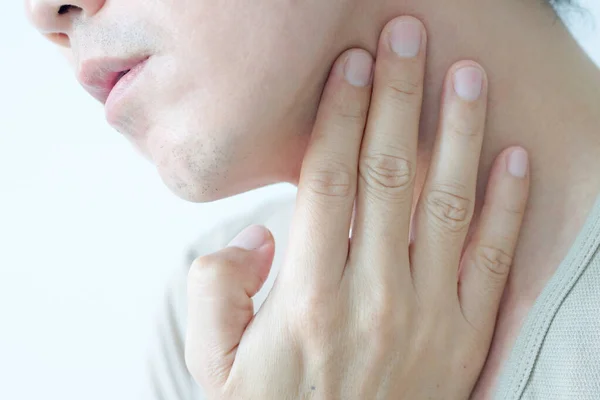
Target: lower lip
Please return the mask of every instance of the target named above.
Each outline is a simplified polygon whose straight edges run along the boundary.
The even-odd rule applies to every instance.
[[[105,110],[107,118],[110,121],[115,119],[116,115],[119,111],[119,104],[121,103],[131,87],[144,69],[148,60],[139,63],[118,81],[111,91],[105,103]]]

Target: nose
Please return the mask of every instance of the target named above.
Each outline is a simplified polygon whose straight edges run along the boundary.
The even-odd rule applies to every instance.
[[[74,19],[83,17],[87,18],[91,17],[100,11],[107,0],[71,0],[67,2],[64,0],[25,0],[27,13],[34,26],[45,36],[57,43],[64,46],[69,46],[70,38],[69,36],[71,31]]]

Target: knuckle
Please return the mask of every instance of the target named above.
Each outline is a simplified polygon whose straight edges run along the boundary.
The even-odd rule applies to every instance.
[[[358,100],[352,101],[344,97],[337,100],[332,106],[331,112],[333,116],[333,121],[341,127],[356,126],[364,126],[368,113],[368,108]]]
[[[388,87],[388,95],[392,101],[396,101],[400,103],[413,103],[420,102],[420,99],[422,91],[422,84],[420,80],[412,80],[409,78],[398,79],[398,78],[390,80]]]
[[[332,301],[324,295],[319,294],[316,294],[302,298],[298,301],[294,309],[296,326],[297,330],[301,332],[303,336],[309,340],[320,340],[329,336],[329,333],[333,333],[336,325],[335,314],[329,304]]]
[[[454,119],[450,121],[448,126],[448,130],[458,137],[475,138],[483,134],[483,127],[478,124],[467,118],[461,119]]]
[[[485,273],[500,280],[502,280],[508,275],[512,261],[512,257],[505,251],[495,246],[481,245],[476,248],[475,259],[476,265],[483,269]]]
[[[384,341],[388,339],[397,329],[397,317],[394,312],[394,306],[390,303],[386,304],[378,304],[370,308],[370,316],[364,329],[370,329],[376,337]]]
[[[188,284],[196,284],[205,282],[209,278],[214,278],[217,269],[215,260],[210,256],[204,256],[196,259],[192,264],[188,272]]]
[[[442,229],[454,232],[458,232],[467,228],[470,222],[472,211],[472,201],[466,198],[456,194],[459,190],[452,190],[447,188],[433,190],[429,193],[426,199],[426,209],[432,217],[433,222],[439,225]]]
[[[392,295],[381,294],[372,298],[361,313],[362,317],[360,318],[359,329],[362,335],[367,337],[369,342],[377,349],[382,350],[389,349],[399,338],[402,326],[405,326],[408,318],[407,308],[398,306],[400,303],[396,296]]]
[[[504,205],[503,210],[506,215],[510,218],[514,218],[521,219],[523,218],[525,212],[524,207],[522,204],[514,204],[511,203]]]
[[[354,196],[356,184],[356,173],[353,173],[349,167],[341,163],[337,163],[333,161],[330,161],[325,165],[320,166],[314,169],[306,179],[308,192],[316,199],[339,198],[345,199]]]
[[[373,153],[365,155],[361,160],[359,170],[360,177],[366,183],[367,187],[377,193],[391,195],[404,195],[411,186],[414,179],[414,165],[409,161],[407,157],[381,153]]]
[[[234,269],[230,260],[219,258],[214,255],[207,255],[198,258],[193,262],[188,272],[188,287],[199,288],[213,288],[227,282]]]
[[[440,321],[433,321],[433,319],[429,317],[430,318],[423,318],[419,322],[418,328],[414,334],[413,340],[413,344],[416,354],[418,354],[422,357],[426,357],[433,352],[440,348],[441,341],[440,338],[444,335],[445,331],[441,326]]]

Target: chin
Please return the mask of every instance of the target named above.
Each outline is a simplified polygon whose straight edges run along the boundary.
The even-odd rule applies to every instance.
[[[216,201],[236,194],[238,193],[232,192],[232,188],[238,185],[219,176],[198,178],[192,177],[190,171],[185,174],[177,173],[169,170],[165,170],[157,165],[157,170],[162,180],[171,192],[180,198],[187,201],[197,203],[206,203]]]
[[[237,147],[229,146],[208,149],[204,147],[169,148],[165,146],[159,154],[153,154],[152,160],[160,177],[164,183],[174,194],[182,199],[196,203],[207,203],[233,196],[270,184],[285,180],[285,177],[272,173],[281,169],[276,167],[268,155],[259,149],[250,150],[248,146]]]
[[[154,160],[159,176],[167,187],[177,196],[185,200],[196,203],[208,203],[234,196],[256,189],[270,185],[285,182],[295,184],[299,175],[303,157],[308,138],[298,138],[291,143],[295,151],[285,152],[285,145],[266,149],[238,149],[237,153],[220,153],[227,156],[219,157],[214,154],[210,157],[203,157],[200,152],[196,153],[196,157],[175,157],[172,152],[168,158],[163,158],[158,163]]]
[[[245,164],[238,155],[244,144],[231,131],[222,129],[213,129],[218,124],[207,124],[202,127],[186,113],[176,113],[175,117],[171,115],[163,116],[159,123],[154,123],[152,127],[142,139],[141,144],[165,185],[177,196],[187,201],[199,203],[215,201],[234,194],[233,189],[237,188],[238,179],[234,179],[235,171],[247,166],[238,164]]]
[[[189,202],[198,203],[208,203],[220,200],[229,196],[220,195],[218,190],[208,190],[202,189],[202,184],[190,183],[175,182],[163,179],[163,181],[173,194],[180,198]]]

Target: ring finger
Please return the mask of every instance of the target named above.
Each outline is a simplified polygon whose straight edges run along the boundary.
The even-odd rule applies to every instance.
[[[475,63],[466,61],[458,63],[451,68],[446,80],[440,121],[432,159],[425,185],[416,212],[415,240],[412,255],[413,278],[416,287],[427,287],[437,291],[442,288],[456,291],[458,268],[466,237],[473,214],[476,190],[477,175],[485,125],[487,106],[487,80],[483,68]]]

